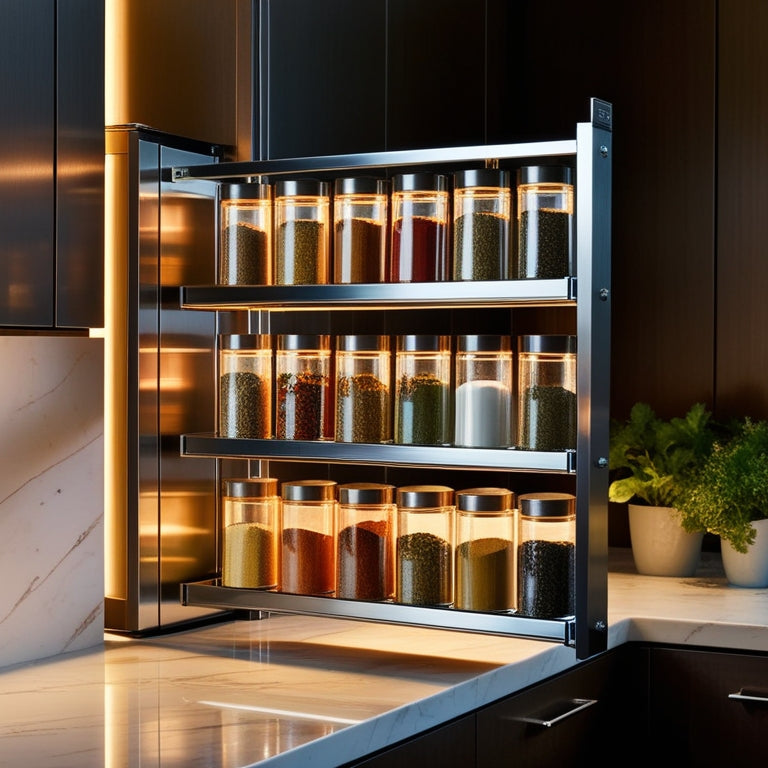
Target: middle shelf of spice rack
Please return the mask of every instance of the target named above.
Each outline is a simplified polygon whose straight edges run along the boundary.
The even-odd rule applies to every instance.
[[[268,590],[222,587],[219,579],[181,584],[180,598],[183,605],[208,606],[224,609],[306,614],[435,628],[480,633],[522,637],[563,643],[569,645],[574,643],[574,617],[546,619],[517,615],[511,612],[486,612],[461,610],[453,608],[409,605],[386,601],[378,602],[285,593]]]

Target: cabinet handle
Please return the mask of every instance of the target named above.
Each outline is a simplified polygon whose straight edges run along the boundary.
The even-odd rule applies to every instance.
[[[739,692],[727,694],[729,699],[758,703],[768,704],[768,694],[762,691],[753,690],[742,688]]]
[[[544,719],[532,717],[516,716],[508,718],[516,721],[529,723],[545,727],[551,727],[570,717],[578,712],[587,708],[597,703],[597,699],[589,699],[575,698],[568,701],[570,708],[558,716],[551,719]]]

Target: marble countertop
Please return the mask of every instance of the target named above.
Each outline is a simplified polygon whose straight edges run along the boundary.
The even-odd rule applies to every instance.
[[[42,768],[114,768],[133,765],[232,768],[247,766],[338,766],[437,725],[553,675],[577,663],[573,649],[548,642],[308,616],[275,615],[263,621],[234,621],[147,639],[133,640],[107,634],[102,647],[0,670],[0,765]],[[718,555],[705,554],[695,577],[684,579],[637,576],[628,550],[612,552],[609,579],[609,646],[635,640],[764,651],[768,651],[768,590],[738,589],[726,584]]]

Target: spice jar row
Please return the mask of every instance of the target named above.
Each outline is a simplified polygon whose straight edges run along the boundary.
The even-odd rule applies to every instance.
[[[364,482],[338,485],[332,480],[302,480],[283,483],[279,497],[277,478],[244,478],[225,481],[222,502],[222,586],[259,589],[354,600],[381,601],[464,610],[509,612],[539,618],[560,618],[574,614],[575,496],[562,493],[531,493],[518,496],[506,488],[475,488],[458,491],[439,485],[403,486]]]
[[[274,337],[265,334],[221,335],[219,339],[219,437],[300,440],[331,440],[354,443],[393,443],[407,445],[453,445],[467,447],[518,447],[525,450],[549,451],[575,449],[577,429],[576,372],[576,337],[566,335],[520,335],[515,370],[511,335],[396,335],[393,366],[390,336],[375,335],[336,335],[333,350],[330,335],[285,334]]]
[[[574,200],[571,168],[563,166],[527,166],[517,170],[515,227],[512,223],[513,198],[509,171],[494,169],[465,170],[453,174],[425,173],[398,174],[389,179],[357,177],[335,179],[332,194],[329,182],[307,179],[221,185],[220,196],[218,282],[223,285],[272,285],[382,283],[562,278],[571,274],[572,235]]]

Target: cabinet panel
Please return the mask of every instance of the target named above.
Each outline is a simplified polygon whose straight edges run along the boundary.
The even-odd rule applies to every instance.
[[[537,766],[589,765],[595,762],[596,751],[603,756],[625,753],[631,743],[634,756],[644,740],[636,738],[643,730],[646,720],[646,702],[647,650],[624,646],[551,679],[481,710],[477,714],[477,768],[490,768],[500,765]]]
[[[753,766],[765,761],[766,735],[768,731],[768,655],[669,649],[651,649],[650,737],[653,743],[662,746],[670,764],[705,766]],[[729,694],[743,690],[756,692],[765,699],[761,704],[729,698]]]

